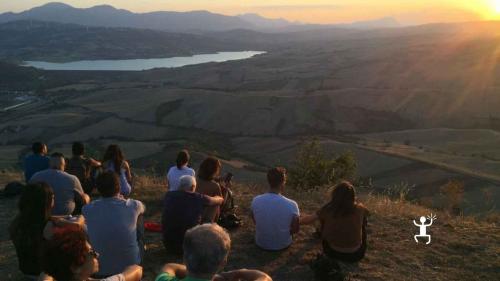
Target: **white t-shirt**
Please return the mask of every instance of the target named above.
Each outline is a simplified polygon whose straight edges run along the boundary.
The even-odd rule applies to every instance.
[[[290,228],[292,220],[295,216],[300,216],[299,209],[296,202],[279,194],[271,193],[265,193],[254,198],[251,205],[252,210],[256,225],[256,232],[255,236],[256,244],[260,247],[267,250],[280,250],[289,246],[292,242],[292,237],[290,233]]]
[[[167,178],[169,186],[169,191],[175,191],[179,189],[179,180],[181,176],[187,175],[195,177],[195,171],[191,168],[187,167],[183,167],[180,169],[177,168],[177,166],[172,166],[169,170],[167,174]]]

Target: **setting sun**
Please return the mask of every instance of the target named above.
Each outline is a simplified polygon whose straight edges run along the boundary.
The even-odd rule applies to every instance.
[[[494,5],[495,12],[498,14],[500,14],[500,0],[495,0]]]

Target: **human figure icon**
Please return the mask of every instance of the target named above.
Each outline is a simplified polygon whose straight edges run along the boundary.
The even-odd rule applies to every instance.
[[[427,219],[423,216],[420,217],[420,220],[421,224],[417,224],[414,219],[413,222],[413,223],[420,228],[420,232],[419,234],[414,236],[415,241],[418,243],[418,237],[423,237],[428,238],[428,242],[425,244],[430,244],[431,242],[431,236],[427,234],[427,227],[431,226],[433,222],[436,218],[436,216],[431,214],[428,218],[430,221],[430,223],[429,224],[425,224],[426,220]]]

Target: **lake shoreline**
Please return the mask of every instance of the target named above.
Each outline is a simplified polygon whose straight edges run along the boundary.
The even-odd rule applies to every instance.
[[[228,61],[248,59],[258,55],[265,54],[265,51],[241,51],[237,52],[220,52],[208,54],[198,54],[190,56],[186,56],[159,58],[133,59],[111,60],[84,60],[60,63],[41,61],[24,61],[19,65],[25,67],[33,67],[39,69],[51,71],[144,71],[159,68],[176,68],[190,65],[194,65],[213,62],[224,62]]]

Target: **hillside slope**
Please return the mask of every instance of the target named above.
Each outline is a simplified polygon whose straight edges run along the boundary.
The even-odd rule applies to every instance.
[[[0,59],[9,60],[71,61],[78,60],[113,59],[158,58],[181,56],[189,56],[194,54],[244,50],[248,48],[244,42],[228,44],[227,41],[200,35],[167,32],[141,29],[121,28],[91,27],[80,25],[38,21],[16,21],[0,24]]]
[[[353,280],[471,280],[498,280],[500,273],[499,245],[500,233],[498,225],[484,221],[478,221],[470,217],[451,217],[444,213],[403,202],[391,201],[386,198],[368,195],[361,192],[361,199],[371,212],[368,230],[368,247],[367,256],[358,264],[341,264],[345,274]],[[248,216],[250,200],[257,194],[266,190],[261,186],[235,185],[235,190],[239,212],[244,220],[244,226],[231,232],[232,249],[226,270],[243,267],[260,269],[267,272],[277,281],[313,280],[311,270],[308,265],[320,251],[320,242],[313,235],[314,227],[303,227],[300,233],[294,237],[294,244],[286,251],[273,253],[261,251],[253,243],[254,226]],[[140,177],[136,183],[136,189],[132,197],[143,201],[147,206],[146,221],[159,221],[161,209],[161,199],[164,188],[158,179],[147,177]],[[146,253],[144,280],[153,280],[162,265],[167,262],[180,262],[180,258],[168,255],[163,248],[160,235],[156,233],[147,233],[146,240],[148,249]],[[12,280],[20,280],[12,244],[8,239],[6,234],[4,230],[0,234],[1,263],[0,274]],[[431,213],[437,213],[438,219],[430,229],[433,242],[429,245],[414,243],[413,236],[418,230],[413,224],[412,220]],[[287,196],[298,201],[302,213],[314,212],[325,202],[324,190],[306,194],[287,190]],[[0,208],[6,219],[0,221],[3,230],[15,212],[15,199],[0,200]],[[11,174],[0,174],[0,184],[15,177]]]

